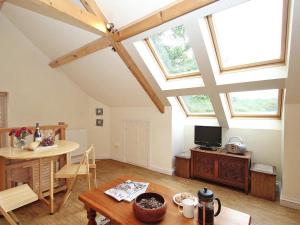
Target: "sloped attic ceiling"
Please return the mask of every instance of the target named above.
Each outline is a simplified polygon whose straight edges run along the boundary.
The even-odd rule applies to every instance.
[[[148,15],[158,9],[162,8],[167,5],[177,0],[159,0],[154,1],[144,0],[132,0],[128,1],[120,0],[96,0],[96,1],[102,10],[105,16],[109,21],[114,23],[117,28],[120,28],[131,23],[136,20]],[[72,0],[75,1],[81,1],[79,0]]]
[[[110,106],[153,106],[153,104],[140,85],[132,75],[118,55],[108,48],[61,67],[62,71],[82,88],[87,93],[94,98]],[[75,27],[16,6],[6,2],[1,10],[15,26],[19,28],[40,50],[49,57],[49,61],[56,58],[98,38],[99,36],[81,29]],[[151,3],[145,0],[143,1],[138,0],[132,1],[128,4],[121,0],[112,2],[110,1],[99,1],[108,20],[113,20],[116,26],[123,26],[173,1],[172,0],[156,1]],[[127,12],[134,7],[141,7],[134,14]],[[78,5],[78,0],[74,0]]]
[[[224,93],[243,91],[274,89],[284,89],[289,67],[289,56],[284,64],[279,64],[271,68],[260,68],[256,70],[248,70],[229,73],[223,76],[218,68],[218,63],[215,58],[214,46],[211,42],[209,30],[205,21],[207,16],[237,5],[248,2],[247,0],[222,0],[205,7],[201,8],[181,17],[176,18],[161,25],[138,34],[122,42],[133,59],[160,97],[188,95],[208,94],[212,102],[217,119],[222,126],[227,127],[231,119],[227,102]],[[95,98],[107,104],[114,106],[147,106],[152,104],[146,95],[125,66],[115,54],[108,48],[75,61],[60,68],[88,93]],[[164,80],[165,84],[161,85],[154,75],[159,75],[159,68],[148,60],[154,56],[149,55],[149,48],[142,48],[145,43],[145,39],[154,34],[165,31],[179,25],[184,25],[201,72],[201,77],[197,78],[199,82],[188,81],[195,83],[195,86],[181,85],[183,80],[178,80],[180,87],[172,81]],[[50,59],[54,59],[100,37],[62,23],[8,4],[2,10],[23,32],[35,44],[48,55]],[[117,29],[128,24],[171,2],[162,0],[154,3],[133,0],[127,1],[115,1],[97,0],[110,22],[115,22]],[[76,4],[80,4],[78,0],[73,0]],[[293,48],[289,53],[292,57]],[[267,0],[270,4],[274,0]],[[130,12],[134,9],[134,13]]]

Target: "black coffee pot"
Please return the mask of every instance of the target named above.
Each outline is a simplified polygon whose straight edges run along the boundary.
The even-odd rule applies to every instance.
[[[206,188],[203,189],[200,189],[198,192],[198,197],[199,201],[198,208],[198,223],[201,225],[214,225],[214,217],[218,216],[220,214],[221,210],[221,202],[219,198],[214,197],[214,192]],[[218,208],[215,214],[214,210],[214,201],[215,199],[218,203]]]

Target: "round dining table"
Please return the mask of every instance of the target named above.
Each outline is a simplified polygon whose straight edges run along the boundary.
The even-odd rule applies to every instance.
[[[50,184],[49,191],[49,200],[46,200],[42,195],[40,189],[39,198],[48,204],[50,210],[50,214],[54,214],[54,157],[60,156],[62,155],[66,155],[66,164],[70,163],[70,157],[67,155],[81,146],[78,143],[70,141],[64,140],[59,140],[55,141],[55,145],[50,147],[38,147],[35,151],[30,150],[17,148],[13,147],[6,147],[0,148],[0,191],[6,189],[5,182],[6,178],[5,177],[6,175],[5,170],[6,160],[25,160],[40,159],[49,158],[50,166],[49,180]],[[39,186],[41,190],[41,185],[39,185]]]

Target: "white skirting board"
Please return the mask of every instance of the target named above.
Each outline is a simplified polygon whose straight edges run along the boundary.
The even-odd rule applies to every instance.
[[[117,161],[129,164],[136,166],[143,167],[143,168],[151,170],[157,172],[168,175],[173,175],[174,173],[174,169],[167,169],[159,167],[155,165],[151,165],[148,167],[143,166],[127,162],[122,159],[121,159],[117,157],[113,157],[110,159]]]
[[[280,199],[280,205],[291,208],[295,209],[300,210],[300,200],[295,199],[291,199],[281,194]]]
[[[173,175],[174,173],[174,169],[166,169],[162,168],[152,165],[150,165],[150,168],[147,168],[156,172],[163,173],[161,174]]]

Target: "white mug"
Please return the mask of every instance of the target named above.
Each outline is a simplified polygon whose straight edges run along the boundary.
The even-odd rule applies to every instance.
[[[182,205],[182,211],[179,207],[179,210],[183,215],[184,217],[189,218],[193,218],[194,216],[194,200],[190,199],[184,199],[182,202],[181,207]],[[180,208],[180,205],[178,205],[179,206]]]

